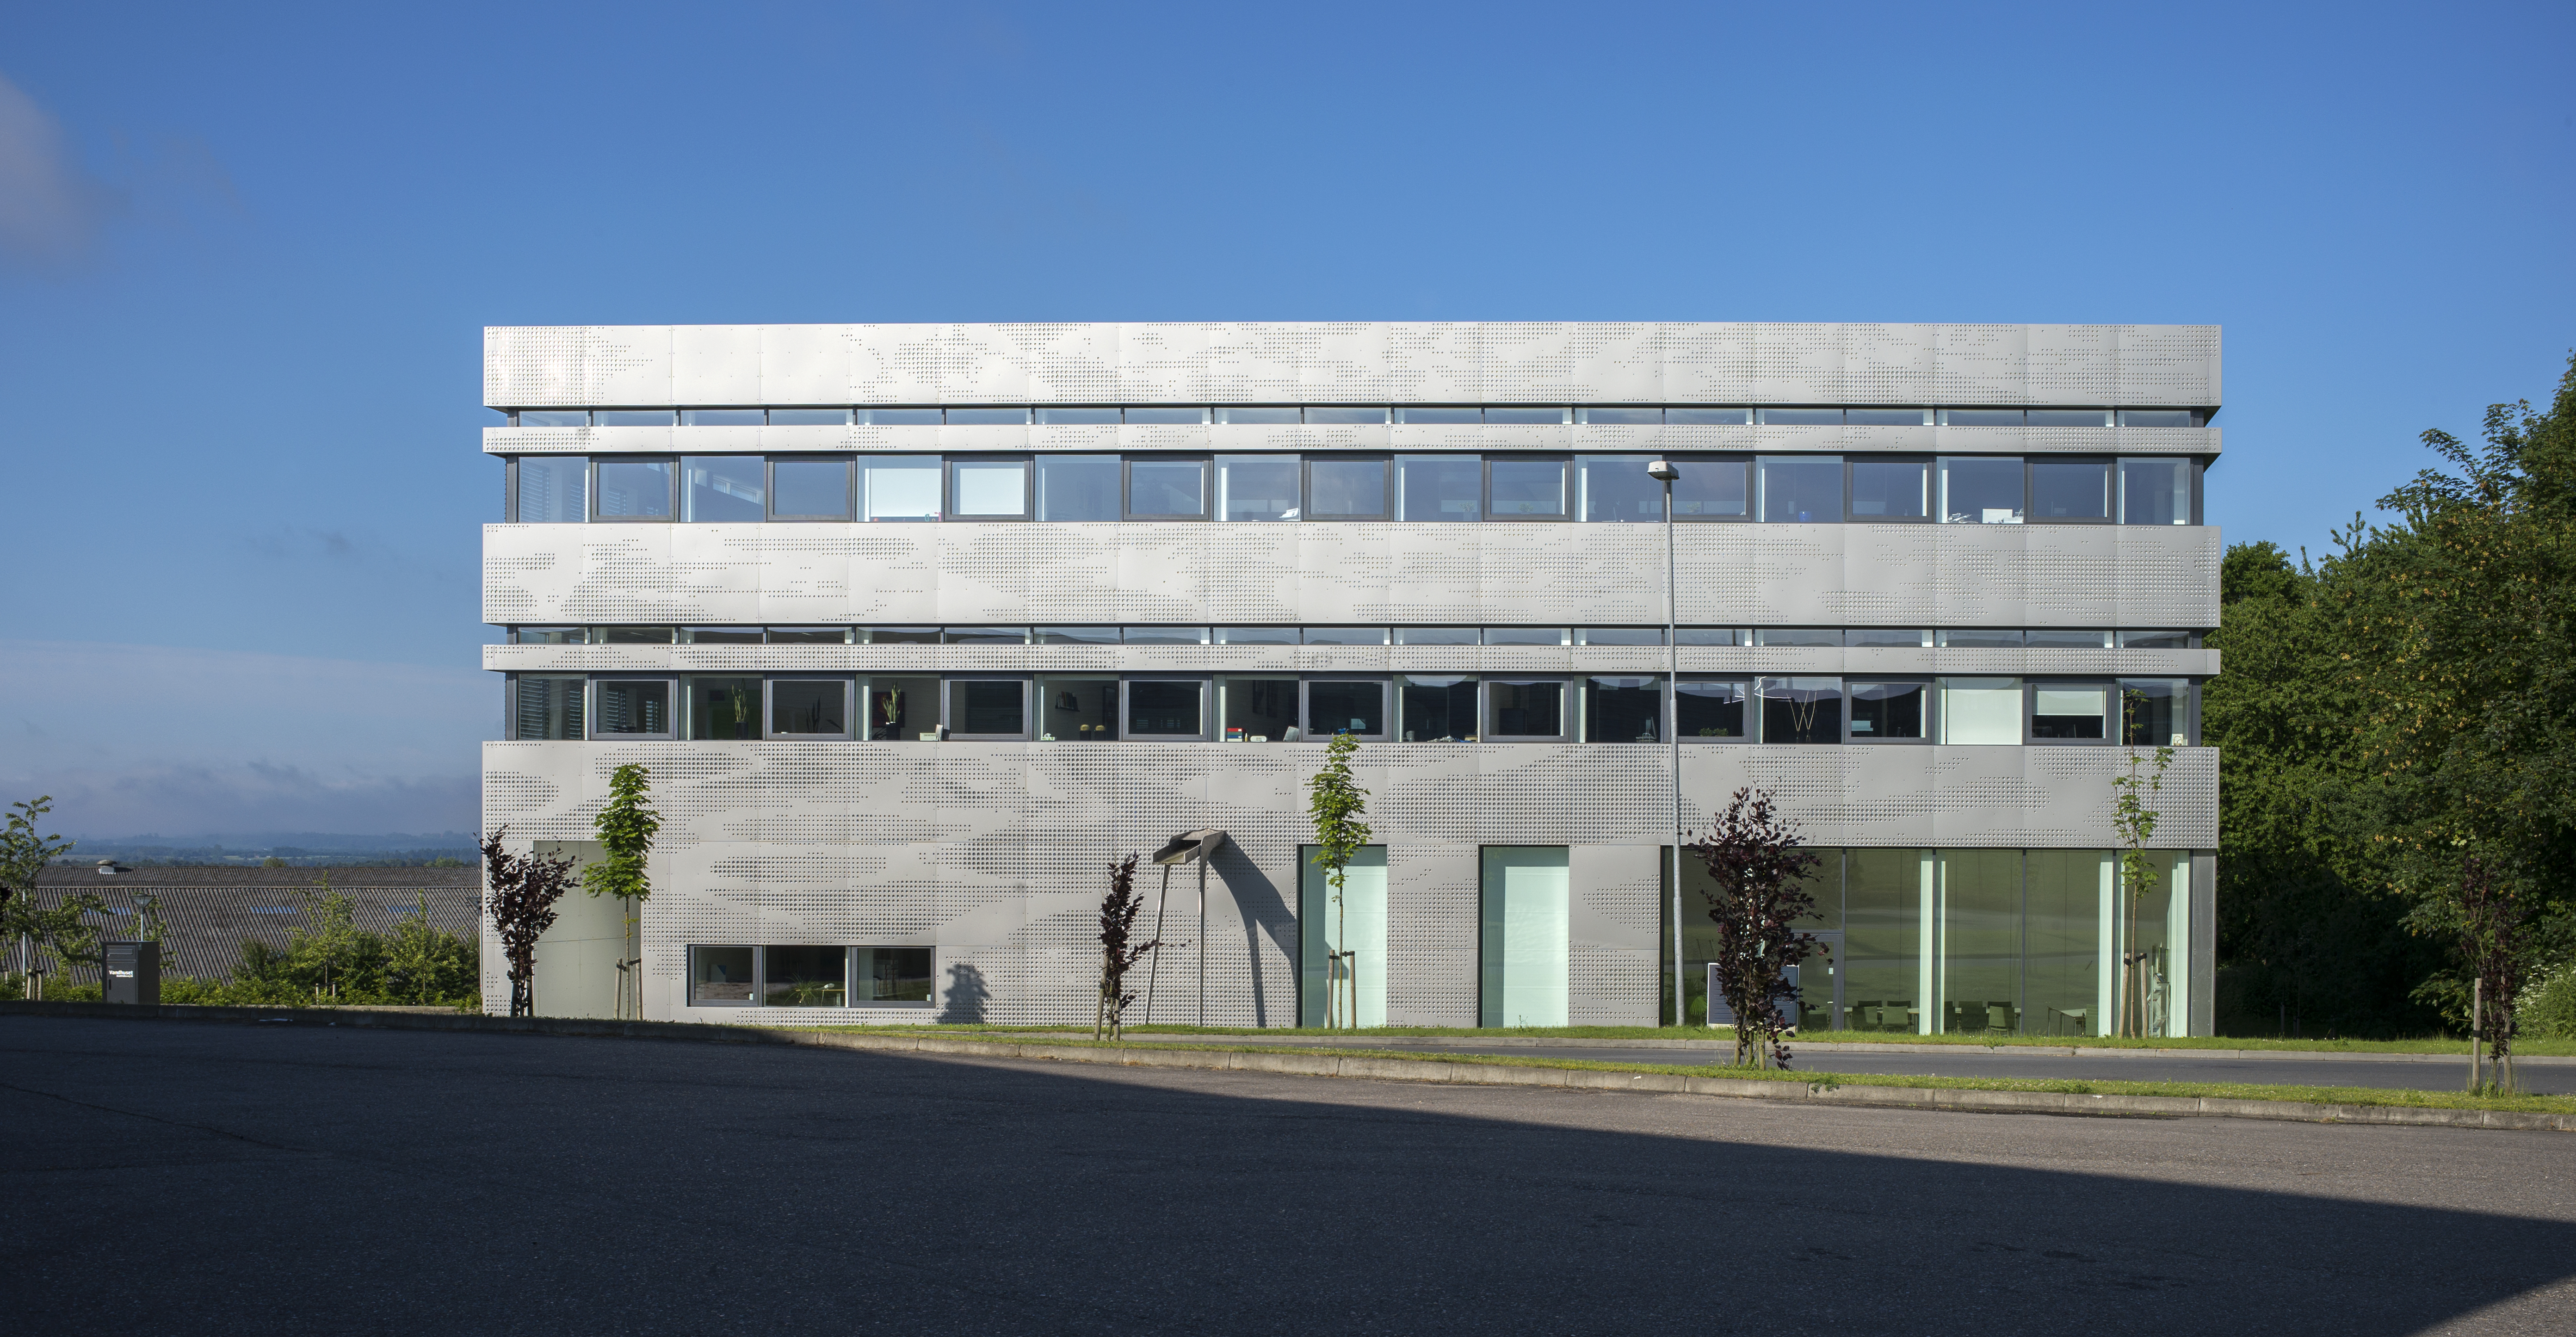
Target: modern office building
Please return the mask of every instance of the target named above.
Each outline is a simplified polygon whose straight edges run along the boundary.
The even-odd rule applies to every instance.
[[[2218,454],[2219,331],[2209,326],[1246,323],[496,328],[486,331],[484,451],[506,463],[506,514],[485,531],[483,602],[508,729],[483,755],[485,827],[577,850],[619,763],[646,764],[663,822],[640,938],[645,1015],[694,1020],[1087,1022],[1094,1008],[1097,906],[1113,859],[1211,829],[1205,860],[1142,874],[1165,945],[1150,975],[1152,1021],[1281,1026],[1322,1019],[1328,951],[1352,951],[1363,1024],[1649,1024],[1670,1013],[1675,976],[1697,1021],[1709,935],[1688,859],[1674,932],[1674,787],[1697,828],[1741,786],[1768,789],[1822,857],[1813,888],[1834,967],[1803,980],[1805,1024],[1899,1032],[2106,1034],[2122,1011],[2156,1035],[2209,1032],[2218,758],[2196,743],[2200,686],[2216,673],[2220,536],[2201,521],[2202,473]],[[1374,838],[1327,916],[1304,788],[1340,732],[1354,733]],[[546,949],[540,1011],[606,1012],[620,954],[615,909],[574,897]],[[2154,886],[2126,886],[2115,851],[2115,779],[2155,776]],[[1670,525],[1650,459],[1676,467]]]

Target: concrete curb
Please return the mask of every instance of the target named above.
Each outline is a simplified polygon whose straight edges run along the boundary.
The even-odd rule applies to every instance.
[[[2576,1132],[2576,1115],[2279,1101],[1842,1085],[1823,1074],[1813,1083],[1582,1069],[1551,1069],[1365,1055],[1215,1052],[1203,1049],[1086,1048],[1071,1044],[972,1040],[934,1034],[840,1033],[799,1029],[664,1022],[495,1017],[380,1010],[165,1006],[151,1008],[97,1003],[0,1001],[0,1016],[357,1026],[385,1029],[652,1039],[705,1043],[760,1044],[1417,1082],[1550,1087],[1729,1097],[1830,1105],[2099,1116],[2218,1117],[2285,1121]]]

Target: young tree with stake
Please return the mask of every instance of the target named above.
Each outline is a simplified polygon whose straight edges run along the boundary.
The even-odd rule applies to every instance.
[[[640,905],[652,892],[647,871],[652,844],[661,822],[649,802],[649,772],[645,766],[631,763],[617,766],[610,779],[611,798],[593,820],[605,857],[582,872],[582,887],[589,896],[612,895],[620,901],[625,930],[618,972],[616,1015],[623,1019],[631,1014],[640,1020]]]
[[[2176,756],[2173,747],[2161,744],[2153,750],[2153,772],[2141,774],[2141,765],[2147,760],[2136,746],[2126,747],[2126,772],[2111,781],[2119,791],[2113,822],[2122,843],[2120,858],[2122,888],[2120,925],[2122,938],[2115,1033],[2122,1036],[2145,1035],[2145,953],[2135,948],[2138,907],[2161,880],[2147,849],[2161,817],[2148,803],[2148,797],[2160,791],[2162,778]],[[2126,726],[2143,704],[2135,693],[2123,693],[2124,733],[2134,732]]]
[[[1336,924],[1331,938],[1342,949],[1327,953],[1328,971],[1326,1025],[1330,1028],[1345,1017],[1349,1028],[1359,1027],[1356,953],[1348,937],[1344,887],[1347,866],[1372,839],[1372,831],[1364,821],[1368,791],[1356,785],[1349,763],[1360,746],[1354,734],[1336,733],[1328,745],[1325,766],[1309,781],[1310,815],[1315,824],[1318,850],[1312,862],[1323,871]],[[1348,1013],[1340,1014],[1341,981],[1348,980]]]

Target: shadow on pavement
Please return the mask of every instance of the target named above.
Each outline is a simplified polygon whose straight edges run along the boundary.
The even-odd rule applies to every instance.
[[[2576,1274],[2576,1223],[2217,1186],[2228,1160],[2388,1158],[2387,1197],[2432,1196],[2444,1167],[2523,1157],[2569,1163],[2554,1135],[1844,1111],[1854,1146],[1902,1138],[1914,1155],[1770,1145],[1756,1139],[1793,1115],[1717,1101],[1481,1088],[1410,1088],[1233,1074],[1107,1073],[832,1051],[329,1029],[13,1018],[1,1021],[0,1257],[12,1327],[32,1334],[110,1325],[165,1332],[1644,1332],[2415,1332]],[[2046,1146],[2052,1159],[2082,1148],[2109,1174],[1959,1162]]]

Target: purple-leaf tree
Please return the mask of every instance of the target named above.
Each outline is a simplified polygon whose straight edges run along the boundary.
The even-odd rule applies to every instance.
[[[480,843],[487,887],[485,911],[502,947],[511,986],[510,1013],[512,1017],[533,1015],[534,950],[541,935],[557,920],[555,904],[573,884],[574,859],[532,853],[523,857],[509,852],[505,845],[506,828],[497,828]]]
[[[1718,928],[1714,984],[1735,1016],[1736,1064],[1788,1067],[1792,1054],[1782,1038],[1792,1025],[1784,1009],[1790,969],[1824,950],[1816,937],[1792,927],[1815,912],[1814,902],[1804,883],[1820,863],[1817,855],[1802,846],[1795,823],[1778,815],[1767,791],[1741,787],[1716,819],[1710,832],[1688,848],[1705,864],[1714,886],[1706,892],[1710,916]]]
[[[1094,1038],[1121,1039],[1124,1011],[1138,996],[1126,988],[1126,978],[1134,966],[1163,944],[1158,939],[1136,944],[1133,940],[1133,925],[1143,905],[1135,886],[1136,855],[1131,854],[1111,867],[1110,886],[1100,907],[1099,926],[1103,952]]]

